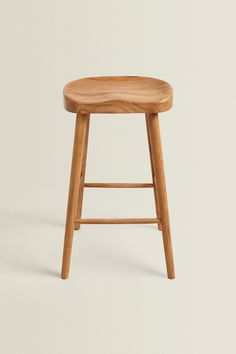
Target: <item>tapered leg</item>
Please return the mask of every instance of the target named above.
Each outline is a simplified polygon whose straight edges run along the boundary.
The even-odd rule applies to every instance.
[[[73,238],[74,226],[74,222],[76,214],[76,208],[77,204],[80,181],[80,179],[82,168],[86,136],[86,130],[88,123],[88,115],[83,114],[77,114],[74,140],[74,144],[72,161],[70,182],[68,202],[66,223],[64,244],[64,248],[62,266],[61,277],[64,279],[68,278],[69,272],[71,254]]]
[[[152,175],[153,184],[154,194],[155,203],[156,211],[157,218],[160,218],[160,208],[158,196],[157,184],[156,177],[154,173],[153,159],[153,155],[150,138],[150,131],[148,115],[146,113],[146,123],[148,140],[149,150],[150,160]],[[158,229],[161,230],[162,230],[161,222],[159,222],[158,225]]]
[[[89,127],[90,117],[88,117],[88,119],[86,131],[85,145],[83,158],[82,169],[80,179],[80,183],[78,196],[76,214],[76,219],[80,219],[81,218],[82,210],[83,199],[84,189],[84,184],[86,167],[87,155],[88,143],[89,131]],[[79,230],[80,229],[80,225],[79,223],[75,223],[74,228],[75,230]]]
[[[161,142],[159,122],[158,115],[154,113],[147,115],[148,122],[150,130],[149,130],[152,149],[153,159],[153,163],[154,173],[158,182],[157,186],[160,208],[163,240],[168,277],[168,278],[173,279],[175,278],[173,255],[169,217],[167,197],[165,178]]]

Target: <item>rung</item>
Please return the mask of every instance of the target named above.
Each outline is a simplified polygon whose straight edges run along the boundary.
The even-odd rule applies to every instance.
[[[84,187],[89,188],[152,188],[153,186],[153,184],[151,183],[86,183],[85,182]]]
[[[123,218],[117,219],[119,218],[109,219],[95,218],[92,218],[88,219],[77,219],[76,218],[75,223],[80,224],[154,224],[160,222],[160,219],[156,218]]]

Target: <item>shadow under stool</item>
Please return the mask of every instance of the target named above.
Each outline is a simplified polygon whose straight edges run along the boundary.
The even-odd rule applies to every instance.
[[[76,113],[76,121],[72,162],[68,202],[61,276],[64,279],[68,278],[69,272],[74,230],[78,230],[82,224],[157,224],[159,229],[162,233],[168,278],[175,279],[173,255],[166,188],[160,133],[158,113],[167,111],[172,107],[173,99],[173,94],[171,86],[166,82],[155,78],[132,76],[108,76],[106,77],[94,77],[77,80],[68,83],[64,89],[64,99],[65,109],[70,112]],[[146,123],[149,147],[152,176],[152,183],[85,183],[85,176],[87,149],[88,144],[90,115],[94,113],[114,114],[117,113],[144,113],[146,118]],[[153,188],[156,208],[156,218],[152,218],[88,219],[81,218],[84,187],[89,188]]]

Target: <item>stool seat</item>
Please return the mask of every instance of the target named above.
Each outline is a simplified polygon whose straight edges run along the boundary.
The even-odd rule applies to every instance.
[[[68,83],[64,88],[64,103],[66,111],[77,113],[128,113],[155,113],[167,111],[172,107],[173,99],[172,87],[167,82],[154,78],[134,76],[105,76],[103,77],[93,77],[76,80]]]

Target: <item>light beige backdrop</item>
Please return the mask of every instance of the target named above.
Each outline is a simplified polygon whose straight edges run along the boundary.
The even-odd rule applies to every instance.
[[[1,1],[0,25],[1,47],[0,85],[1,94],[0,115],[0,159],[1,163],[0,206],[0,352],[6,354],[208,354],[235,354],[235,246],[235,106],[234,2],[213,0],[203,1],[126,0],[12,1]],[[176,266],[176,280],[170,281],[166,277],[161,236],[154,226],[133,225],[121,226],[84,226],[75,234],[70,279],[65,282],[59,279],[64,232],[64,227],[75,116],[63,110],[62,90],[65,83],[73,79],[95,75],[141,75],[157,77],[168,81],[174,86],[175,102],[173,110],[160,115]],[[87,181],[147,182],[151,180],[144,117],[140,115],[92,116],[87,175]],[[85,195],[84,216],[154,216],[153,194],[148,190],[88,190]]]

